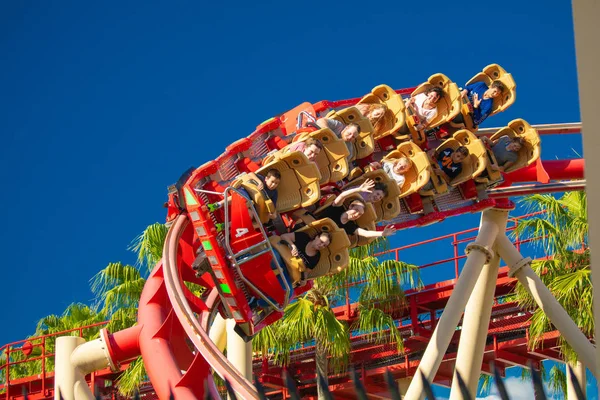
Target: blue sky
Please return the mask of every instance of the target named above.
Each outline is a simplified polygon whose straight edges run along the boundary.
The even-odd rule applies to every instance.
[[[186,168],[216,157],[229,143],[250,133],[257,124],[304,101],[334,100],[360,96],[382,82],[397,88],[416,86],[434,72],[442,72],[462,84],[487,64],[498,62],[513,74],[518,86],[517,102],[506,112],[486,121],[486,126],[498,126],[520,116],[532,123],[579,122],[576,72],[571,11],[569,1],[506,1],[501,4],[481,2],[359,2],[227,2],[121,2],[3,2],[0,6],[0,50],[2,57],[0,109],[2,113],[0,160],[0,180],[5,188],[0,201],[5,216],[1,239],[5,298],[0,343],[21,339],[33,331],[35,322],[46,314],[59,313],[72,301],[91,302],[88,280],[111,261],[134,262],[133,255],[125,248],[150,223],[163,220],[166,189]],[[392,243],[399,245],[476,225],[477,216],[464,216],[428,228],[401,232]],[[581,154],[580,136],[544,138],[543,158],[574,158],[573,149]]]

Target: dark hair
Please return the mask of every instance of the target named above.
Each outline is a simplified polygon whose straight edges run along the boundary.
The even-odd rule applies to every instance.
[[[467,156],[469,155],[469,151],[467,147],[463,146],[459,146],[455,151],[462,154],[462,155]]]
[[[354,122],[352,122],[348,124],[347,127],[351,127],[352,126],[356,128],[358,134],[362,133],[361,132],[361,128],[359,124]]]
[[[279,170],[273,168],[273,169],[268,170],[265,176],[268,177],[273,177],[277,179],[281,179],[281,174]]]
[[[444,93],[443,89],[437,86],[435,86],[430,88],[425,92],[426,95],[432,92],[436,92],[441,99],[444,95]]]
[[[323,145],[320,140],[312,138],[309,138],[304,142],[307,148],[313,145],[320,149],[321,150],[323,149]]]
[[[315,237],[315,238],[324,235],[329,239],[329,242],[330,244],[332,240],[332,236],[330,232],[326,231],[320,231]],[[313,239],[314,241],[314,238]]]
[[[518,136],[511,138],[511,142],[519,144],[521,146],[523,146],[525,141],[522,137]]]
[[[374,184],[373,191],[378,190],[380,190],[385,194],[383,195],[388,196],[388,189],[387,184],[386,184],[382,182],[378,182]]]
[[[493,81],[490,87],[491,88],[497,88],[502,94],[506,89],[506,88],[504,84],[500,81],[497,80]]]
[[[352,205],[357,203],[363,206],[363,208],[366,208],[366,204],[362,199],[358,199],[358,198],[353,200],[349,203],[348,207],[351,207]]]

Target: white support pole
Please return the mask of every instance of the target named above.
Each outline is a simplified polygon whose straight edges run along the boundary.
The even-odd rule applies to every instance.
[[[75,396],[75,385],[80,386],[82,382],[87,387],[84,376],[71,364],[71,355],[79,345],[85,343],[85,339],[79,337],[69,336],[56,338],[55,355],[55,371],[54,394],[54,399],[59,400],[59,395],[64,400],[76,400],[74,399],[94,400],[90,390],[89,396],[84,391],[82,395]]]
[[[459,372],[467,387],[472,398],[475,398],[481,371],[489,324],[494,298],[500,260],[499,256],[494,252],[494,257],[488,264],[484,265],[476,284],[467,304],[464,314],[454,374],[450,396],[450,400],[463,400],[456,376]]]
[[[496,243],[498,252],[509,267],[509,276],[515,276],[523,286],[532,296],[537,304],[544,312],[553,324],[569,344],[576,352],[582,363],[596,376],[596,349],[590,342],[573,321],[568,314],[544,284],[536,273],[530,268],[531,258],[524,258],[505,234],[498,236]]]
[[[424,395],[422,381],[419,377],[421,371],[428,380],[432,381],[440,365],[478,278],[484,264],[488,263],[493,257],[492,246],[500,231],[504,232],[507,220],[508,210],[496,209],[490,209],[482,213],[479,231],[475,242],[467,246],[467,259],[453,291],[433,333],[425,352],[422,357],[414,379],[412,381],[405,396],[405,400],[413,400],[422,399]]]
[[[236,324],[234,319],[226,319],[227,331],[227,358],[238,371],[243,374],[245,378],[252,380],[252,345],[251,341],[245,342],[234,330]]]
[[[586,171],[586,191],[588,205],[600,204],[600,176],[597,172],[600,168],[600,157],[596,157],[600,149],[600,137],[594,132],[600,124],[600,113],[598,113],[598,93],[600,93],[600,81],[597,76],[600,68],[600,53],[598,49],[598,37],[600,37],[600,2],[596,0],[573,0],[572,3],[578,78],[579,95]],[[600,249],[600,211],[598,207],[590,206],[588,210],[589,229],[588,242],[591,249]],[[594,289],[600,288],[600,257],[596,250],[592,250],[591,259],[592,281]],[[594,315],[597,321],[600,317],[600,300],[595,295],[594,308]],[[596,362],[600,363],[600,345],[596,347]],[[600,324],[596,323],[595,327],[596,331],[596,338],[600,337]],[[595,369],[600,372],[600,364],[598,364]]]
[[[227,341],[227,332],[225,319],[219,314],[217,314],[214,319],[213,323],[210,327],[209,336],[210,338],[220,351],[223,352],[226,347]]]
[[[95,398],[85,379],[86,375],[98,370],[110,367],[113,371],[117,370],[111,358],[103,338],[106,336],[101,332],[101,338],[87,342],[83,338],[71,336],[65,336],[56,338],[55,355],[55,399],[58,399],[60,393],[62,400],[94,400]]]

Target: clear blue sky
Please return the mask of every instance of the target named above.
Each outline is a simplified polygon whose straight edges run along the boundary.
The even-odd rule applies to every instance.
[[[487,121],[487,126],[498,126],[519,116],[533,123],[571,122],[579,120],[574,43],[570,2],[558,1],[507,1],[502,3],[433,1],[426,3],[389,1],[299,2],[144,2],[4,2],[0,5],[1,113],[0,181],[4,188],[0,202],[5,216],[1,239],[4,296],[0,343],[21,339],[33,331],[35,321],[48,314],[62,312],[71,301],[91,302],[88,280],[110,261],[134,262],[126,248],[131,240],[150,223],[164,220],[165,189],[188,167],[216,157],[231,142],[250,133],[257,124],[304,101],[334,100],[360,96],[382,82],[397,88],[413,86],[440,71],[461,84],[489,63],[499,63],[512,73],[518,84],[517,102],[508,111]],[[393,244],[404,244],[440,233],[474,225],[476,217],[458,217],[434,227],[398,234]],[[581,152],[580,136],[545,139],[543,158],[573,158],[572,148]]]

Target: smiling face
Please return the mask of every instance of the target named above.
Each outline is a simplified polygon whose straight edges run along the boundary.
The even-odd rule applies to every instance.
[[[409,169],[410,167],[410,163],[408,159],[404,157],[398,160],[393,166],[392,170],[397,174],[402,174],[406,173]]]
[[[439,94],[436,92],[432,91],[427,94],[427,99],[428,99],[430,103],[434,104],[438,102],[440,98]]]
[[[341,135],[342,139],[347,142],[353,142],[357,138],[359,134],[358,131],[355,126],[351,125],[349,125],[342,130]]]
[[[346,212],[348,220],[353,221],[358,219],[363,215],[365,210],[363,204],[359,203],[352,203]]]
[[[309,160],[315,162],[319,153],[321,152],[320,148],[315,145],[310,145],[305,148],[303,152],[307,157]]]
[[[370,202],[378,202],[382,200],[385,196],[385,194],[382,190],[376,189],[371,192],[369,198]]]

